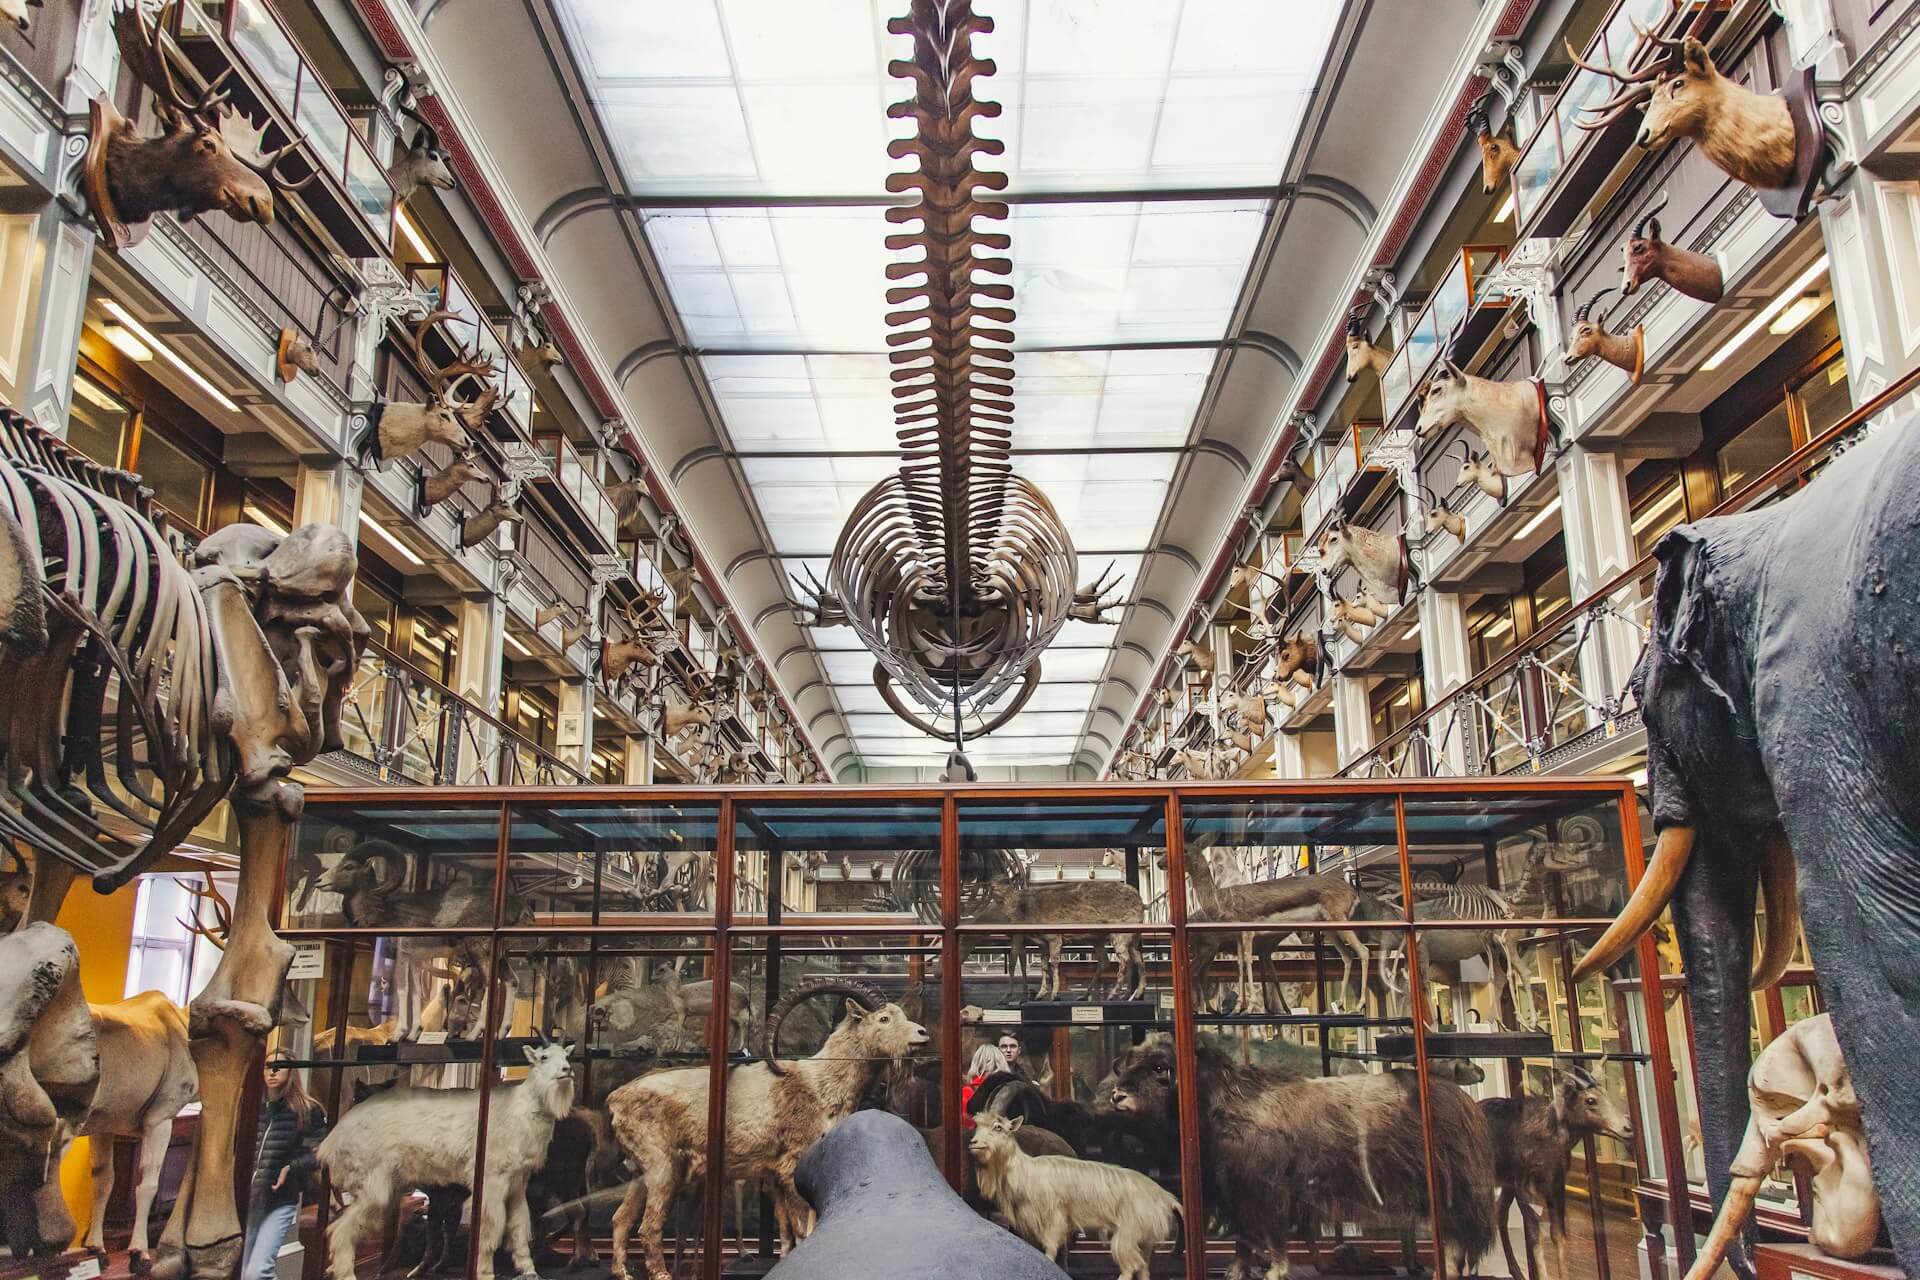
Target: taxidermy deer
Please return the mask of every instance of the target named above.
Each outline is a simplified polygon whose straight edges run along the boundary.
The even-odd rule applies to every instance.
[[[1502,476],[1537,474],[1544,465],[1548,443],[1558,435],[1547,413],[1544,384],[1535,379],[1494,380],[1471,375],[1445,356],[1440,366],[1416,394],[1419,406],[1417,433],[1423,439],[1448,426],[1462,425],[1478,436]]]
[[[1465,540],[1467,525],[1464,516],[1450,507],[1449,501],[1438,496],[1433,489],[1421,483],[1417,488],[1424,511],[1423,524],[1427,534],[1432,535],[1442,531],[1450,533],[1457,539]]]
[[[1332,624],[1356,645],[1364,642],[1365,635],[1363,627],[1377,624],[1377,619],[1372,613],[1345,600],[1336,600],[1333,606],[1331,617]]]
[[[1611,333],[1605,326],[1612,307],[1595,319],[1592,311],[1602,298],[1616,289],[1608,286],[1577,305],[1564,359],[1570,365],[1595,356],[1627,373],[1633,386],[1641,382],[1644,366],[1644,329],[1638,325],[1628,334]]]
[[[564,603],[556,603],[537,610],[534,619],[534,630],[540,630],[553,621],[566,617],[572,612],[571,606]]]
[[[1630,296],[1649,281],[1664,281],[1677,292],[1703,302],[1718,303],[1725,292],[1720,263],[1712,256],[1678,248],[1662,241],[1658,213],[1669,201],[1671,192],[1663,192],[1657,202],[1640,216],[1623,248],[1622,296]]]
[[[1468,114],[1467,123],[1474,133],[1482,158],[1483,193],[1493,194],[1506,184],[1521,154],[1513,134],[1513,125],[1510,115],[1499,134],[1491,130],[1488,105],[1493,94],[1482,96]]]
[[[290,181],[278,174],[281,162],[306,144],[301,136],[270,152],[262,146],[266,125],[256,126],[226,99],[224,72],[191,96],[181,90],[157,35],[173,19],[180,0],[170,0],[160,8],[156,26],[143,4],[130,4],[114,12],[113,31],[125,65],[154,95],[154,109],[163,131],[152,137],[141,137],[132,121],[119,117],[105,99],[96,100],[96,113],[107,132],[98,181],[85,182],[89,203],[103,225],[139,226],[161,211],[191,216],[220,210],[240,222],[272,223],[275,192],[294,192],[317,176],[317,168],[302,180]]]
[[[1215,656],[1209,648],[1190,639],[1184,641],[1175,649],[1175,653],[1188,659],[1201,674],[1210,677],[1215,669]]]
[[[1395,537],[1336,519],[1318,541],[1323,570],[1330,578],[1346,565],[1352,565],[1360,577],[1363,589],[1379,601],[1404,602],[1406,587],[1419,585],[1403,536]]]
[[[1346,381],[1350,384],[1356,380],[1361,372],[1371,370],[1377,377],[1384,373],[1391,359],[1388,352],[1372,343],[1368,335],[1368,316],[1371,304],[1361,304],[1350,311],[1346,326]]]
[[[478,459],[469,452],[458,456],[446,467],[435,473],[422,475],[419,496],[420,506],[425,509],[447,499],[470,482],[486,478],[486,472],[478,463]]]
[[[502,525],[525,520],[525,516],[514,507],[518,497],[507,497],[496,485],[488,502],[483,508],[462,520],[457,541],[459,547],[464,550],[488,541]]]
[[[1648,151],[1682,138],[1693,140],[1716,167],[1736,180],[1757,188],[1779,189],[1793,182],[1797,144],[1793,120],[1784,97],[1745,89],[1719,73],[1702,42],[1692,32],[1679,39],[1665,39],[1640,30],[1640,37],[1665,51],[1641,69],[1630,71],[1585,62],[1567,45],[1577,67],[1614,80],[1623,87],[1615,97],[1589,110],[1596,118],[1576,121],[1583,130],[1604,128],[1639,106],[1646,113],[1635,142]]]
[[[44,0],[0,0],[0,19],[13,23],[21,33],[25,33],[30,30],[29,5],[40,7],[44,4]]]
[[[448,153],[440,146],[437,134],[431,125],[413,109],[401,105],[400,112],[416,121],[419,126],[412,140],[394,159],[387,172],[393,184],[395,203],[403,203],[423,188],[453,190],[456,182],[448,163]]]
[[[425,353],[425,336],[436,322],[461,318],[450,310],[434,310],[414,327],[411,344],[422,369],[429,370],[430,397],[422,403],[389,403],[383,406],[373,427],[363,435],[359,448],[363,458],[370,454],[376,463],[410,455],[429,442],[443,443],[464,454],[470,446],[469,433],[482,427],[500,391],[490,378],[495,369],[491,355],[481,360],[463,346],[456,346],[456,358],[446,366],[436,366]],[[469,402],[456,398],[456,390],[468,378],[478,378],[484,385],[479,395]]]
[[[619,642],[608,640],[602,642],[600,665],[601,673],[610,684],[620,681],[636,664],[648,667],[656,665],[660,659],[658,653],[637,637]]]

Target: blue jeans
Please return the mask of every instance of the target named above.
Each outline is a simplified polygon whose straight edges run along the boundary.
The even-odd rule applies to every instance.
[[[239,1280],[275,1280],[277,1255],[295,1224],[299,1207],[298,1201],[255,1209],[249,1216]]]

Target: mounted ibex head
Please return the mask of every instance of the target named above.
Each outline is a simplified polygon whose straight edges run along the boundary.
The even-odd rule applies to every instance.
[[[1370,370],[1378,377],[1385,371],[1390,361],[1390,354],[1371,342],[1368,332],[1368,318],[1371,308],[1371,303],[1363,303],[1351,309],[1345,326],[1346,368],[1346,381],[1351,385],[1363,371]]]
[[[394,159],[387,172],[393,184],[395,203],[403,203],[423,187],[450,191],[457,185],[448,163],[448,154],[440,145],[437,133],[429,123],[413,109],[401,105],[401,113],[415,120],[419,126],[413,138]]]
[[[1470,483],[1504,507],[1507,495],[1506,478],[1497,471],[1487,459],[1474,457],[1469,445],[1463,440],[1456,442],[1462,453],[1462,459],[1458,474],[1458,483]]]
[[[1564,360],[1570,365],[1594,356],[1627,372],[1634,386],[1641,382],[1644,363],[1644,330],[1637,325],[1630,334],[1614,334],[1605,326],[1612,307],[1595,319],[1592,315],[1595,306],[1609,293],[1616,292],[1614,287],[1599,290],[1577,306]]]
[[[524,514],[516,510],[517,492],[510,497],[496,485],[487,504],[476,512],[461,519],[457,544],[463,550],[487,541],[503,525],[524,520]]]
[[[111,249],[137,241],[149,219],[164,211],[188,216],[220,210],[239,221],[266,224],[274,219],[274,191],[292,192],[314,179],[317,169],[295,182],[280,176],[279,164],[306,144],[300,135],[274,150],[263,147],[267,124],[255,125],[231,103],[222,87],[230,72],[224,71],[192,95],[180,89],[158,33],[170,24],[180,0],[168,0],[154,20],[141,3],[130,3],[114,12],[113,31],[125,64],[152,93],[162,133],[146,138],[103,97],[94,100],[91,139],[83,166],[83,192]]]
[[[465,452],[470,446],[469,432],[482,427],[500,391],[490,378],[495,369],[491,355],[480,360],[464,346],[456,346],[455,359],[446,366],[436,366],[425,352],[425,337],[436,322],[461,319],[456,312],[441,310],[428,313],[413,329],[412,345],[421,368],[427,371],[433,391],[424,403],[389,403],[382,408],[375,426],[362,437],[359,447],[363,456],[369,453],[379,462],[409,455],[431,441]],[[470,377],[483,382],[481,393],[472,400],[459,400],[455,392]]]
[[[1464,541],[1467,527],[1464,516],[1451,508],[1448,500],[1437,495],[1434,490],[1424,484],[1419,484],[1418,489],[1424,512],[1424,527],[1429,536],[1443,530]]]
[[[1493,94],[1489,92],[1481,97],[1467,114],[1467,124],[1473,131],[1482,156],[1483,193],[1493,194],[1506,184],[1520,156],[1520,151],[1514,138],[1511,115],[1498,134],[1492,132],[1488,107]]]
[[[1584,130],[1607,127],[1637,107],[1646,112],[1635,141],[1643,148],[1655,149],[1682,138],[1695,141],[1714,165],[1736,180],[1763,189],[1783,188],[1794,180],[1797,143],[1793,119],[1784,97],[1747,90],[1719,73],[1698,35],[1712,9],[1703,9],[1682,38],[1665,39],[1636,27],[1640,40],[1635,49],[1649,43],[1661,51],[1643,67],[1624,71],[1607,64],[1588,64],[1567,44],[1576,66],[1616,81],[1622,90],[1606,102],[1588,109],[1593,118],[1577,121]]]
[[[457,456],[446,468],[431,474],[421,473],[417,507],[423,511],[448,498],[470,482],[485,478],[487,474],[475,454],[468,452]]]
[[[1681,294],[1707,303],[1718,303],[1725,292],[1720,263],[1712,256],[1678,248],[1662,241],[1658,212],[1668,204],[1670,193],[1664,191],[1657,201],[1640,216],[1623,248],[1622,296],[1630,296],[1649,281],[1664,281]]]

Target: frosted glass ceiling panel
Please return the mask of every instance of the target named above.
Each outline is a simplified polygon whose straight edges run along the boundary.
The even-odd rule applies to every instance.
[[[1044,678],[1054,680],[1093,681],[1101,676],[1109,655],[1108,650],[1080,649],[1049,650],[1042,655],[1041,664]]]
[[[868,656],[866,678],[863,682],[834,686],[834,695],[844,712],[851,714],[859,712],[883,712],[891,713],[884,700],[871,682],[872,659]]]
[[[1270,185],[1280,180],[1327,49],[1342,0],[979,0],[975,9],[994,18],[997,30],[976,40],[975,51],[997,63],[980,96],[1002,103],[1002,116],[979,124],[981,134],[1004,139],[1011,190],[1166,188],[1197,185]],[[885,106],[906,96],[905,83],[886,75],[886,62],[909,51],[908,41],[885,34],[884,22],[903,7],[901,0],[681,0],[641,5],[631,0],[559,0],[565,27],[635,194],[878,194],[889,168],[884,143],[908,126],[885,118]]]

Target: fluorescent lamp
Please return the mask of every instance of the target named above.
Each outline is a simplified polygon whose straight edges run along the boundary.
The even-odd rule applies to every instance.
[[[361,526],[375,535],[412,565],[423,568],[424,562],[402,543],[383,527],[371,519],[364,510],[360,517]]]
[[[1497,223],[1504,223],[1513,215],[1516,205],[1515,194],[1510,190],[1501,206],[1494,216],[1493,221]]]
[[[250,501],[243,505],[242,514],[248,520],[282,537],[286,536],[288,532],[279,522]]]
[[[1541,528],[1560,508],[1560,499],[1556,496],[1553,500],[1526,524],[1515,536],[1515,541],[1523,541]]]
[[[181,356],[149,332],[114,299],[103,299],[103,307],[140,343],[156,352],[229,413],[239,414],[240,407]]]
[[[511,647],[518,656],[530,658],[532,654],[510,631],[503,635],[505,644]]]
[[[1485,638],[1491,640],[1507,634],[1512,628],[1512,622],[1510,616],[1503,616],[1483,633]]]
[[[1777,296],[1758,312],[1721,348],[1699,367],[1700,373],[1717,370],[1736,351],[1772,322],[1777,315],[1801,298],[1828,269],[1828,257],[1824,253]]]
[[[403,208],[396,207],[395,212],[396,225],[402,236],[418,258],[424,262],[439,261],[438,256],[428,245],[421,233],[415,226]]]
[[[1795,299],[1769,326],[1769,333],[1778,336],[1785,336],[1795,331],[1815,314],[1824,303],[1819,293],[1807,293]]]
[[[153,359],[154,353],[149,347],[142,343],[124,326],[116,324],[103,326],[102,334],[109,343],[136,362],[145,363]]]
[[[1407,632],[1406,638],[1411,639],[1418,637],[1421,632],[1421,625],[1417,620]]]
[[[1640,513],[1632,522],[1633,532],[1637,535],[1644,531],[1645,527],[1650,524],[1682,499],[1683,493],[1682,487],[1676,483],[1660,501]]]

